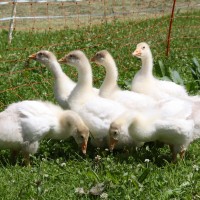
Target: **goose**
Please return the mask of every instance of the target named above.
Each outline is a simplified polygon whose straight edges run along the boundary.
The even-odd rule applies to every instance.
[[[110,124],[114,119],[122,113],[125,112],[126,108],[120,104],[114,101],[107,99],[101,97],[94,94],[92,83],[93,82],[92,75],[92,71],[90,63],[88,59],[84,53],[80,50],[76,50],[69,53],[59,60],[60,63],[64,63],[76,67],[78,74],[78,81],[76,86],[72,92],[68,100],[71,109],[77,112],[82,118],[90,130],[91,136],[91,141],[93,146],[98,147],[108,147],[108,132]],[[124,147],[124,144],[120,141],[116,147],[116,148]],[[129,141],[133,146],[133,142],[129,136],[127,135]]]
[[[140,70],[138,71],[133,79],[132,84],[132,90],[141,93],[148,95],[158,100],[162,99],[166,100],[167,99],[177,98],[183,101],[187,101],[186,105],[187,104],[191,104],[191,106],[186,106],[187,109],[191,107],[192,106],[191,118],[193,119],[195,124],[194,133],[194,140],[200,138],[200,119],[199,121],[200,113],[200,98],[198,95],[194,96],[189,96],[186,91],[184,87],[169,81],[165,81],[159,80],[154,77],[152,72],[153,68],[153,61],[152,54],[150,48],[148,44],[144,42],[138,44],[136,49],[132,54],[132,55],[142,59],[142,66]],[[170,108],[173,109],[177,109],[177,105],[180,109],[180,104],[176,103],[174,107]]]
[[[68,100],[69,95],[76,85],[76,83],[67,76],[63,71],[56,57],[52,52],[46,50],[42,50],[29,56],[29,59],[32,59],[38,61],[48,67],[54,77],[55,82],[54,85],[54,95],[56,100],[60,106],[64,109],[69,109]],[[96,94],[98,94],[98,89],[94,88],[93,88]]]
[[[139,108],[143,110],[149,109],[153,110],[154,109],[161,109],[160,112],[162,112],[162,118],[165,117],[181,118],[183,122],[191,113],[192,105],[188,102],[179,99],[173,98],[161,101],[156,104],[155,101],[152,101],[152,98],[145,95],[133,92],[127,91],[122,91],[117,84],[118,73],[116,65],[114,60],[110,53],[106,49],[98,52],[93,56],[91,60],[97,64],[105,66],[106,72],[106,76],[102,85],[100,88],[99,95],[106,98],[110,98],[124,104],[130,108],[135,108],[133,114],[136,110],[138,112]],[[114,124],[118,127],[121,123],[120,130],[121,134],[119,136],[118,141],[125,140],[127,139],[128,128],[128,124],[126,123],[127,119],[123,117],[124,113]],[[109,138],[110,142],[110,149],[113,150],[113,145],[115,144],[115,140],[113,138],[111,134]],[[140,146],[145,143],[149,141],[142,141],[136,142],[133,137],[136,146]],[[168,126],[169,130],[170,132],[170,126]],[[167,126],[164,128],[167,129]]]
[[[28,165],[30,164],[29,154],[33,154],[37,152],[39,145],[39,141],[44,138],[61,139],[63,140],[73,136],[76,141],[78,145],[82,145],[82,152],[86,155],[87,143],[89,135],[89,130],[81,118],[78,114],[70,110],[64,110],[60,107],[49,102],[45,102],[37,100],[26,100],[9,105],[5,110],[0,113],[0,145],[1,149],[11,149],[13,155],[21,151],[23,153],[25,164]]]
[[[109,131],[110,143],[109,145],[111,150],[113,150],[118,141],[119,141],[124,130],[123,127],[128,126],[128,133],[132,138],[135,142],[138,147],[142,146],[146,142],[155,141],[159,141],[169,145],[172,153],[172,161],[175,162],[177,161],[177,154],[181,154],[180,155],[181,160],[184,157],[186,149],[188,148],[189,144],[193,141],[194,123],[193,119],[187,118],[183,118],[167,117],[162,115],[162,109],[151,109],[146,112],[128,112],[124,113],[111,123]]]
[[[29,59],[32,59],[38,61],[48,67],[53,76],[55,81],[54,84],[54,95],[56,100],[60,106],[64,109],[68,109],[69,107],[68,103],[67,101],[70,94],[74,87],[75,87],[76,83],[69,78],[63,71],[60,65],[57,60],[56,56],[51,52],[46,50],[42,50],[29,56]]]
[[[99,90],[99,95],[102,97],[111,99],[120,103],[127,107],[129,109],[145,109],[146,107],[155,105],[156,101],[152,98],[146,95],[137,93],[132,91],[125,90],[121,90],[117,83],[118,77],[118,70],[115,62],[111,54],[106,50],[103,50],[98,52],[91,58],[91,62],[92,61],[99,65],[103,65],[105,67],[106,71],[106,75],[104,80]]]
[[[132,81],[131,89],[136,92],[148,95],[152,97],[157,100],[164,99],[171,97],[182,98],[188,98],[188,95],[184,87],[176,84],[176,83],[168,81],[159,80],[154,77],[152,72],[153,68],[153,59],[152,54],[150,48],[148,44],[144,42],[137,44],[136,50],[131,54],[141,59],[142,61],[142,66],[140,70],[136,73]]]

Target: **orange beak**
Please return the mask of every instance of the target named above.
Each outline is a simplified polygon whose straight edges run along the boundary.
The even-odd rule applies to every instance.
[[[86,154],[87,148],[87,141],[85,139],[82,144],[82,153],[85,154]]]
[[[60,59],[57,61],[60,63],[65,63],[66,62],[66,58],[64,57]]]
[[[140,49],[136,49],[132,54],[134,56],[141,56],[141,50]]]
[[[115,146],[118,142],[119,141],[115,139],[111,137],[110,136],[110,141],[109,148],[111,152],[115,147]]]
[[[31,59],[36,60],[36,56],[37,54],[36,53],[31,55],[30,54],[29,59]]]

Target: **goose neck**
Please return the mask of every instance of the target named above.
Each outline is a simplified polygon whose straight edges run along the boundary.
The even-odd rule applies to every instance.
[[[54,77],[55,79],[56,77],[56,79],[60,77],[63,73],[62,69],[59,63],[55,60],[54,61],[49,63],[49,68],[51,72]]]
[[[72,94],[74,94],[71,96],[76,96],[76,94],[78,94],[80,99],[80,96],[84,96],[88,94],[92,93],[93,85],[92,72],[91,67],[89,61],[82,63],[77,67],[78,73],[78,79],[77,84]]]
[[[114,88],[118,87],[117,82],[118,76],[118,72],[115,61],[111,59],[110,61],[105,63],[106,75],[104,80],[100,88],[100,94],[101,96],[105,96],[106,94],[110,94]]]
[[[151,54],[150,53],[147,57],[143,58],[142,59],[142,64],[141,73],[148,76],[152,76],[153,66],[153,59]]]

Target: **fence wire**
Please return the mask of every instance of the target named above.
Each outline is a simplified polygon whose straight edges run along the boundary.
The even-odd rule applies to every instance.
[[[69,1],[27,2],[21,2],[3,1],[6,3],[0,5],[0,26],[1,34],[9,32],[10,23],[14,17],[14,34],[21,33],[25,33],[27,37],[33,38],[36,33],[45,34],[48,32],[54,32],[58,34],[63,30],[78,30],[82,28],[86,30],[83,37],[74,37],[73,41],[77,48],[90,52],[103,48],[105,44],[111,43],[112,49],[120,47],[120,51],[125,51],[129,52],[133,51],[137,43],[143,41],[151,42],[151,48],[162,46],[161,50],[154,52],[155,59],[166,54],[167,38],[169,31],[169,24],[174,0],[84,0],[67,2]],[[33,63],[35,66],[27,60],[27,55],[35,52],[41,49],[48,49],[54,52],[58,57],[63,56],[63,48],[71,46],[71,39],[69,43],[63,34],[63,39],[55,42],[53,38],[42,45],[31,42],[24,46],[17,45],[22,41],[17,37],[13,37],[11,45],[6,45],[6,48],[0,48],[0,65],[2,70],[0,72],[0,82],[3,83],[0,87],[0,109],[3,109],[8,104],[18,100],[39,98],[48,99],[53,99],[52,88],[52,77],[43,65]],[[200,49],[200,36],[197,36],[200,29],[200,3],[196,0],[177,0],[175,8],[173,22],[170,39],[170,54],[177,51],[184,52],[189,52],[195,49]],[[130,30],[125,32],[122,38],[123,31],[120,27],[112,38],[108,39],[110,30],[93,34],[93,26],[98,27],[99,25],[112,24],[117,24],[124,21],[128,22],[123,29]],[[115,57],[118,61],[120,65],[125,58],[116,53]],[[130,70],[128,66],[124,65],[120,70],[127,74]],[[76,72],[63,69],[72,77],[76,77]],[[12,16],[12,10],[14,5],[16,5],[16,15]],[[82,46],[82,40],[88,41],[88,45]],[[184,41],[184,46],[180,46],[180,41]],[[95,84],[99,81],[97,76],[94,81]],[[90,41],[99,41],[96,43],[90,43]],[[184,18],[184,25],[180,20]],[[115,41],[115,46],[110,40]],[[148,22],[153,20],[153,24]],[[43,91],[42,95],[40,91]]]

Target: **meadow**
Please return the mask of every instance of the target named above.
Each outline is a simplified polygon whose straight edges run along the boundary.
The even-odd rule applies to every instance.
[[[0,158],[0,175],[1,179],[0,190],[0,196],[1,200],[16,199],[64,199],[107,199],[112,200],[121,199],[125,200],[134,199],[157,199],[161,200],[172,199],[200,199],[200,163],[199,150],[200,140],[191,144],[184,159],[175,164],[171,163],[171,156],[167,145],[159,149],[157,144],[150,143],[136,150],[126,150],[110,152],[106,149],[94,149],[89,144],[87,156],[82,155],[74,141],[70,139],[69,141],[60,141],[46,140],[42,141],[38,153],[31,157],[31,167],[23,167],[21,157],[18,158],[16,166],[10,163],[8,150],[2,150]],[[173,28],[170,55],[165,57],[166,40],[169,18],[165,17],[139,21],[116,21],[109,23],[76,29],[68,29],[56,31],[36,32],[14,32],[14,37],[11,45],[7,45],[7,30],[0,30],[0,110],[2,110],[10,103],[26,99],[41,99],[55,102],[52,90],[53,79],[49,71],[38,63],[28,60],[29,55],[43,49],[47,49],[53,52],[59,58],[69,51],[76,49],[82,49],[90,57],[99,50],[106,49],[111,52],[119,68],[119,85],[124,89],[129,89],[131,79],[142,64],[140,60],[132,57],[131,52],[135,50],[136,44],[144,40],[150,44],[154,58],[154,73],[158,78],[171,80],[184,85],[191,95],[198,94],[200,87],[200,49],[191,47],[200,46],[199,33],[198,28],[188,28],[188,26],[196,25],[199,21],[200,11],[195,11],[188,14],[194,17],[190,21],[178,14],[180,18],[175,19],[175,24]],[[103,68],[93,64],[94,84],[96,88],[100,86],[105,74]],[[77,81],[77,73],[73,67],[63,66],[63,70],[73,79]],[[194,37],[194,39],[179,37],[181,35]],[[92,187],[99,186],[99,192]]]

